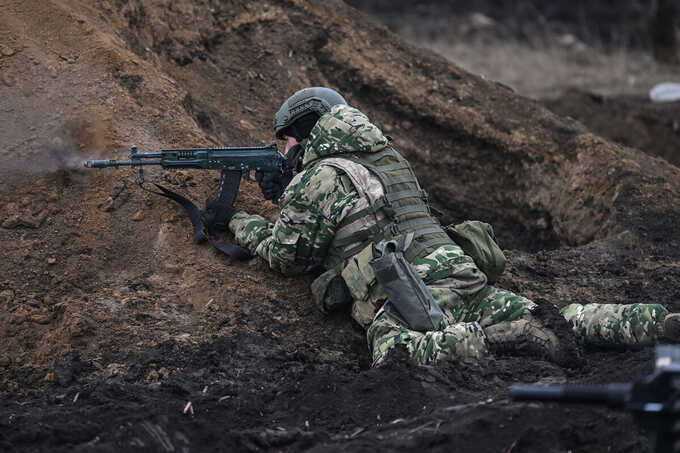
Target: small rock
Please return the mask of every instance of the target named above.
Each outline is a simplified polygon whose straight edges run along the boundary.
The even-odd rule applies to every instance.
[[[49,324],[52,318],[52,316],[48,313],[43,313],[45,312],[36,314],[30,316],[29,321],[36,324],[45,325]]]
[[[48,372],[42,380],[42,382],[47,383],[51,383],[55,381],[54,373],[52,372]]]
[[[145,381],[149,383],[151,382],[155,382],[159,380],[160,376],[158,371],[154,369],[151,369],[147,374],[145,378]]]
[[[9,47],[4,45],[0,45],[0,54],[2,54],[4,56],[13,56],[16,52],[15,50]]]
[[[152,292],[147,290],[142,289],[135,292],[136,296],[140,298],[151,298],[153,297],[153,293]]]
[[[16,83],[16,81],[15,77],[10,74],[6,73],[0,76],[0,78],[3,84],[8,87],[13,87]]]
[[[474,13],[470,16],[470,20],[473,26],[479,28],[484,28],[492,26],[495,24],[495,21],[491,18],[483,14],[476,12],[478,13]]]
[[[13,229],[19,227],[21,224],[21,220],[19,216],[15,215],[16,216],[12,216],[7,219],[2,223],[2,227],[6,229]]]
[[[14,300],[15,296],[14,292],[11,290],[7,289],[0,292],[0,303],[10,303]]]
[[[110,363],[105,369],[106,374],[110,377],[111,377],[124,374],[125,370],[125,366],[123,364],[117,363]]]
[[[20,226],[27,227],[27,228],[36,229],[40,228],[47,217],[48,211],[44,211],[35,216],[26,216],[19,218]]]
[[[56,149],[60,150],[65,148],[64,144],[64,140],[60,137],[56,136],[52,138],[51,142],[51,146]]]
[[[52,265],[56,264],[57,261],[56,258],[51,257],[47,259],[47,263],[50,265]]]
[[[100,204],[100,209],[105,212],[110,212],[114,210],[114,200],[112,197],[108,197],[106,201],[101,205]]]
[[[104,322],[110,319],[109,315],[106,312],[102,311],[95,311],[92,316],[94,320],[100,323]]]
[[[547,229],[548,225],[548,221],[545,218],[541,217],[536,221],[536,226],[539,230],[543,230]]]
[[[258,128],[249,121],[244,119],[243,119],[239,121],[242,128],[249,130],[255,130]]]
[[[145,218],[144,215],[143,211],[140,210],[136,212],[131,219],[131,220],[136,221],[140,221],[144,219]]]
[[[73,64],[77,62],[79,57],[80,56],[70,57],[60,55],[59,58],[69,64]]]
[[[162,269],[167,272],[172,273],[180,273],[182,270],[182,266],[168,262],[164,262],[162,265]]]
[[[71,323],[71,337],[74,338],[83,337],[91,335],[96,329],[96,325],[93,320],[86,316],[82,315],[73,316]]]
[[[576,37],[573,35],[568,33],[560,36],[557,41],[559,45],[566,47],[569,47],[574,45],[577,41]]]

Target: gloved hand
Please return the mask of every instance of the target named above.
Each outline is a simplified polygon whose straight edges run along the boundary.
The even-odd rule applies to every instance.
[[[285,171],[278,170],[278,171],[266,173],[260,172],[256,172],[256,179],[259,185],[265,199],[270,200],[276,203],[292,179],[293,177],[293,170],[300,171],[299,165],[302,156],[304,152],[304,148],[300,143],[288,150],[286,156]]]
[[[265,200],[276,201],[280,197],[290,180],[284,177],[283,171],[277,170],[279,171],[265,173],[257,171],[255,176]]]
[[[217,199],[211,197],[206,200],[206,204],[204,212],[202,214],[205,227],[207,228],[209,232],[220,231],[227,231],[229,223],[236,211],[233,207],[220,204]]]

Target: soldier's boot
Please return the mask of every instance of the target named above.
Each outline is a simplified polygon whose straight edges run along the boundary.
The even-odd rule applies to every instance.
[[[532,317],[495,324],[484,329],[489,346],[489,350],[493,353],[527,355],[534,357],[543,358],[553,361],[557,361],[561,358],[560,342],[556,335]]]
[[[663,328],[663,339],[668,340],[674,342],[680,342],[680,313],[671,313],[665,316]]]
[[[572,325],[566,320],[557,307],[549,300],[542,298],[538,298],[534,301],[537,305],[531,312],[531,317],[538,321],[539,325],[547,329],[551,332],[556,335],[559,340],[559,346],[553,359],[555,363],[568,368],[576,368],[583,365],[581,358],[581,348],[574,333]]]

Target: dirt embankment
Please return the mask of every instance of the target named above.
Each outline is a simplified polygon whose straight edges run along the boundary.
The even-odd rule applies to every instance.
[[[348,0],[350,4],[367,12],[403,38],[418,45],[429,48],[469,71],[513,87],[519,93],[540,101],[555,113],[576,119],[597,135],[665,159],[673,165],[680,165],[680,103],[652,104],[648,92],[658,83],[678,80],[678,66],[655,62],[650,39],[650,21],[653,10],[649,3],[634,1],[611,2],[563,1],[546,2],[532,1],[507,2],[492,0],[470,2],[466,0],[447,1],[427,0],[414,5],[410,2],[384,2],[380,0]]]
[[[416,367],[400,360],[382,370],[369,370],[364,334],[344,316],[325,318],[311,305],[307,278],[284,278],[274,274],[259,260],[236,264],[190,241],[190,226],[178,207],[138,189],[134,171],[93,171],[80,168],[81,159],[124,158],[133,142],[146,152],[166,147],[261,144],[271,141],[271,116],[285,96],[306,85],[326,85],[339,89],[351,103],[372,116],[411,161],[446,222],[476,217],[493,223],[512,263],[501,285],[532,297],[548,297],[560,306],[573,301],[631,302],[650,299],[678,310],[678,207],[680,171],[666,162],[598,138],[579,123],[562,118],[502,86],[470,74],[435,55],[406,43],[339,1],[216,2],[208,0],[48,1],[38,2],[5,1],[0,20],[0,100],[5,184],[1,187],[0,333],[5,347],[0,352],[0,445],[4,450],[105,451],[135,448],[160,451],[289,449],[296,450],[451,450],[555,451],[640,450],[646,441],[627,415],[579,408],[531,407],[508,402],[506,388],[513,381],[623,381],[649,372],[650,352],[585,352],[582,368],[569,371],[541,361],[512,358],[445,364],[438,368]],[[150,175],[200,201],[216,189],[217,174],[149,171]],[[239,207],[270,217],[277,207],[263,202],[255,185],[245,182],[239,195]]]

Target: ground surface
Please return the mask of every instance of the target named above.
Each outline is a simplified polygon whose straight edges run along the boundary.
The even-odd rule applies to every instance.
[[[513,382],[601,382],[629,380],[650,372],[652,351],[584,350],[580,365],[570,369],[521,357],[498,357],[419,368],[398,357],[384,369],[370,369],[364,333],[342,314],[327,319],[314,308],[307,288],[311,277],[285,278],[270,272],[260,259],[235,264],[207,247],[191,244],[190,225],[179,208],[138,188],[134,171],[86,171],[79,162],[93,158],[124,158],[131,143],[146,152],[166,147],[263,144],[271,141],[270,118],[284,96],[307,85],[331,85],[376,120],[414,164],[444,222],[478,218],[493,223],[511,264],[500,285],[533,298],[547,298],[559,306],[574,302],[658,302],[680,311],[680,172],[669,144],[677,143],[677,106],[647,106],[640,92],[620,97],[582,85],[564,101],[543,100],[553,111],[580,119],[587,125],[557,115],[499,83],[471,74],[425,49],[409,44],[342,2],[166,0],[28,1],[0,0],[0,108],[3,169],[0,190],[0,242],[3,253],[0,286],[0,448],[4,451],[423,451],[645,451],[647,439],[628,414],[602,409],[511,402],[506,388]],[[200,201],[216,190],[217,174],[149,171],[150,175]],[[245,182],[238,197],[240,208],[273,217],[277,207],[262,200],[256,185]],[[649,154],[601,139],[589,129]],[[624,129],[642,133],[613,134]]]

